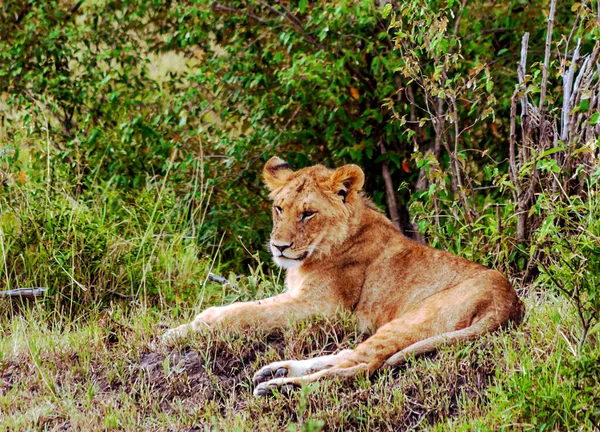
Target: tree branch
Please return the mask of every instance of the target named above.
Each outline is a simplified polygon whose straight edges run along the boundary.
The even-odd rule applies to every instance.
[[[397,202],[395,196],[395,192],[387,160],[382,161],[382,175],[384,179],[386,191],[386,195],[388,207],[390,214],[390,218],[397,228],[398,227],[402,231],[400,216],[398,210]],[[380,138],[380,151],[383,156],[387,153],[385,146],[383,142],[383,138]]]
[[[544,62],[542,72],[542,79],[541,92],[539,104],[539,111],[542,112],[547,90],[548,78],[548,70],[550,58],[551,47],[553,27],[556,8],[556,0],[551,0],[550,12],[548,22],[547,35],[545,45],[545,51]]]

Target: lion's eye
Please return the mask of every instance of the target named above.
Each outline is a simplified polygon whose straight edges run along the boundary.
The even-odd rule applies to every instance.
[[[275,209],[278,215],[281,215],[283,211],[283,209],[279,206],[274,206]]]
[[[304,221],[309,219],[313,217],[316,213],[316,212],[309,210],[302,212],[302,216],[301,220]]]

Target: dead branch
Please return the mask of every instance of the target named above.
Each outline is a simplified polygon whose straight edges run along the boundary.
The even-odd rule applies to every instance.
[[[548,22],[547,35],[545,45],[545,51],[544,62],[542,72],[542,79],[541,92],[539,104],[539,111],[542,112],[547,90],[548,78],[548,71],[550,58],[552,37],[553,27],[556,8],[556,0],[551,0],[550,12]]]
[[[581,41],[581,39],[578,39],[571,64],[563,77],[563,90],[564,94],[563,98],[562,117],[562,125],[560,138],[563,142],[567,142],[568,136],[569,126],[571,118],[572,101],[571,97],[573,89],[573,82],[575,74],[575,69],[577,62],[579,59],[579,52]]]
[[[221,276],[215,274],[211,272],[212,273],[208,273],[207,278],[208,280],[223,284],[228,283],[228,280],[225,278]]]
[[[475,211],[471,209],[463,186],[461,171],[462,167],[458,157],[458,148],[460,133],[458,121],[458,108],[457,108],[455,96],[454,95],[449,99],[452,107],[454,128],[455,129],[454,138],[454,152],[450,151],[449,145],[447,149],[449,154],[453,160],[454,169],[454,173],[457,183],[458,193],[464,207],[465,212],[464,212],[466,219],[471,225],[473,221],[472,215]]]
[[[526,76],[526,69],[528,49],[529,32],[526,32],[523,36],[522,40],[520,60],[517,67],[517,72],[519,83],[519,90],[522,94],[520,99],[521,103],[521,119],[522,135],[528,135],[527,126],[529,121],[528,116],[528,108],[526,88],[525,80]]]
[[[524,193],[524,186],[519,176],[519,167],[529,162],[529,153],[525,150],[529,142],[529,134],[530,112],[531,108],[527,101],[526,86],[526,67],[529,33],[525,33],[522,40],[521,57],[517,69],[519,84],[515,90],[511,99],[510,121],[509,144],[509,176],[515,188],[513,192],[513,196],[517,206],[517,241],[522,242],[526,240],[528,235],[527,230],[527,221],[529,205],[531,198],[529,193]],[[519,149],[519,160],[517,163],[516,146],[516,122],[517,100],[520,100],[521,104],[522,138],[522,144]],[[535,190],[530,187],[529,191]]]
[[[398,211],[397,202],[395,196],[395,192],[392,181],[387,160],[382,161],[382,175],[384,179],[386,191],[386,197],[391,219],[394,224],[400,229],[402,229],[400,221],[400,216]],[[384,144],[382,139],[380,139],[380,151],[382,155],[385,155],[387,152]]]
[[[17,298],[21,298],[34,299],[39,297],[43,297],[48,290],[48,288],[44,287],[39,287],[37,288],[21,288],[10,290],[0,291],[0,297]]]

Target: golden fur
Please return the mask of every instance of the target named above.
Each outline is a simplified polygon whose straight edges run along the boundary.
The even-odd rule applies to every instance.
[[[212,307],[201,313],[191,324],[178,327],[164,335],[167,339],[185,334],[189,331],[221,323],[227,326],[259,326],[268,329],[287,325],[290,319],[300,320],[315,315],[332,315],[340,308],[353,311],[362,326],[378,329],[374,335],[354,349],[311,360],[279,362],[262,368],[254,377],[256,395],[266,394],[274,387],[297,385],[324,377],[352,376],[362,372],[370,374],[383,365],[397,365],[407,356],[434,350],[440,345],[474,338],[521,319],[525,308],[503,274],[445,252],[409,240],[360,192],[364,182],[364,173],[357,165],[347,165],[335,170],[318,165],[294,171],[280,158],[274,157],[267,162],[263,174],[265,184],[270,189],[273,202],[273,228],[269,245],[277,264],[287,269],[286,281],[287,289],[283,294],[264,300],[232,304],[224,307]]]

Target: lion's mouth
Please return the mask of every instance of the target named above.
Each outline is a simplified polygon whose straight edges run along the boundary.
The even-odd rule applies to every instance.
[[[281,254],[281,255],[276,256],[276,258],[280,258],[297,261],[301,261],[305,259],[308,255],[309,253],[310,252],[306,251],[299,256],[295,258],[289,257],[282,253]]]

